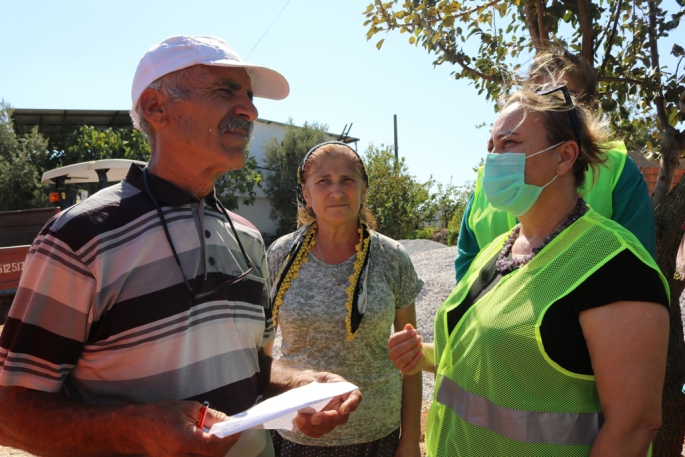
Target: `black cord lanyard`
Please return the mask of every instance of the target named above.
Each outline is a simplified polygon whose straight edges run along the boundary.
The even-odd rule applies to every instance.
[[[221,212],[227,219],[236,239],[246,263],[247,270],[239,276],[228,281],[209,291],[205,292],[196,293],[191,286],[188,279],[183,270],[180,260],[173,243],[161,208],[157,200],[151,190],[149,185],[147,173],[147,167],[143,167],[143,179],[146,192],[149,197],[152,201],[155,207],[169,245],[173,254],[175,260],[180,270],[187,288],[191,293],[194,299],[202,298],[213,293],[217,290],[223,287],[239,281],[246,277],[251,271],[253,267],[245,251],[232,221],[223,205],[216,199],[215,200]]]

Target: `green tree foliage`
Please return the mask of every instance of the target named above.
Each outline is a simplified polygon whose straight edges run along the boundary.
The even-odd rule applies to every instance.
[[[270,218],[278,223],[276,236],[281,236],[296,230],[297,209],[296,202],[297,170],[305,154],[314,146],[329,139],[326,133],[327,125],[322,124],[305,122],[302,127],[295,126],[292,119],[288,119],[283,140],[279,142],[277,138],[273,138],[265,146],[265,159],[266,167],[269,171],[265,179],[266,186],[264,190],[271,201],[271,208]]]
[[[521,81],[520,71],[533,54],[546,50],[552,45],[562,45],[579,54],[595,66],[599,82],[597,104],[609,118],[615,130],[634,146],[646,145],[643,150],[661,158],[660,174],[652,196],[657,226],[657,263],[668,280],[672,299],[668,365],[663,397],[663,424],[655,441],[654,456],[680,456],[685,432],[685,396],[680,392],[685,379],[685,347],[679,301],[684,286],[683,282],[672,279],[675,263],[675,255],[682,233],[679,227],[685,210],[685,184],[681,182],[673,191],[669,192],[680,158],[685,151],[685,132],[677,127],[685,118],[685,45],[682,41],[685,34],[681,21],[685,12],[685,1],[664,2],[660,0],[606,1],[574,0],[568,1],[510,0],[506,1],[394,0],[386,2],[377,1],[366,8],[367,39],[391,31],[407,34],[410,45],[418,46],[435,55],[435,65],[449,64],[454,66],[453,76],[457,79],[469,79],[487,100],[495,100]],[[665,66],[659,47],[669,49],[675,65]],[[376,43],[381,49],[385,37]],[[467,49],[466,42],[476,46]]]
[[[678,158],[685,150],[685,134],[675,128],[685,115],[678,102],[685,85],[685,70],[681,64],[685,56],[684,43],[672,45],[670,52],[678,63],[672,68],[663,65],[658,46],[671,34],[679,41],[685,34],[681,22],[685,9],[685,2],[670,3],[671,13],[664,10],[661,0],[544,2],[534,0],[488,1],[411,0],[402,2],[396,0],[388,2],[376,2],[366,8],[368,39],[380,33],[394,31],[408,34],[408,42],[437,55],[434,64],[455,64],[454,78],[469,79],[486,99],[495,100],[521,80],[520,70],[530,56],[553,45],[565,45],[595,65],[599,81],[598,104],[610,116],[615,128],[630,139],[633,132],[641,136],[647,128],[652,138],[645,148],[654,155],[664,154],[664,179],[658,184],[654,194],[655,205],[663,198],[677,168]],[[469,53],[464,46],[468,42],[478,42],[477,51]],[[379,49],[382,45],[384,38],[376,44]]]
[[[364,154],[366,167],[369,180],[369,187],[366,202],[378,221],[378,231],[394,239],[412,238],[414,231],[423,227],[427,219],[431,219],[434,214],[429,191],[433,184],[432,179],[425,183],[419,183],[408,173],[408,169],[403,157],[396,161],[391,148],[383,145],[377,147],[370,145]]]
[[[85,125],[67,135],[63,145],[63,150],[55,150],[51,161],[63,164],[58,166],[88,161],[107,159],[123,159],[138,160],[148,162],[150,155],[150,148],[144,133],[131,128],[124,128],[99,130],[94,127]]]
[[[238,208],[240,204],[248,206],[254,204],[256,197],[255,186],[260,187],[263,177],[261,173],[257,168],[257,163],[255,158],[249,155],[249,151],[246,151],[246,163],[244,168],[226,173],[219,178],[215,185],[218,197],[222,204],[229,210],[234,210]]]
[[[124,128],[99,130],[91,126],[80,126],[78,130],[67,134],[60,140],[62,149],[53,151],[51,162],[56,163],[60,166],[86,161],[108,159],[122,159],[137,160],[147,162],[150,157],[150,147],[145,135],[141,132],[132,128]],[[216,185],[217,195],[224,206],[231,211],[239,207],[239,198],[242,197],[241,204],[250,205],[254,203],[256,197],[255,186],[259,186],[263,176],[257,169],[256,160],[248,155],[244,169],[227,173],[218,179]],[[97,186],[95,184],[81,186],[90,192],[96,191]]]
[[[443,205],[446,209],[443,216],[442,220],[448,231],[448,246],[456,245],[461,226],[461,222],[470,196],[474,189],[475,181],[470,181],[462,186],[453,186],[451,182],[446,188],[445,195],[439,198],[438,201],[445,201]]]
[[[35,208],[48,205],[46,186],[41,184],[39,171],[34,163],[47,157],[47,140],[35,129],[21,137],[17,136],[12,127],[11,117],[12,108],[2,100],[0,104],[0,196],[0,211],[4,211]]]
[[[132,128],[124,128],[99,130],[95,127],[83,125],[70,131],[56,133],[53,138],[45,138],[34,128],[32,132],[18,138],[12,127],[11,118],[11,108],[2,101],[0,108],[0,185],[4,201],[0,202],[0,211],[48,206],[49,185],[40,183],[40,177],[43,172],[56,168],[81,162],[106,159],[127,159],[148,162],[150,157],[150,147],[144,134]],[[216,182],[217,192],[222,203],[230,210],[236,209],[239,203],[245,205],[252,205],[256,199],[255,187],[260,185],[263,176],[257,169],[256,160],[248,155],[245,168],[225,174]],[[79,190],[86,190],[91,194],[98,190],[97,183],[79,184]]]
[[[437,208],[436,215],[438,229],[448,228],[450,223],[458,213],[462,215],[470,194],[468,186],[455,186],[450,179],[449,185],[444,185],[440,183],[436,183],[437,191],[434,195],[435,207]]]

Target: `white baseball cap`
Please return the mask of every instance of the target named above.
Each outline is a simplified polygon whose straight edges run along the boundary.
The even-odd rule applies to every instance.
[[[277,100],[284,99],[289,93],[289,85],[287,81],[280,73],[268,68],[244,62],[226,42],[220,38],[205,36],[173,36],[148,49],[139,62],[133,81],[131,96],[132,100],[131,116],[135,127],[140,129],[138,113],[136,109],[139,97],[150,84],[161,77],[172,72],[198,64],[214,66],[237,67],[244,68],[250,77],[254,96]]]

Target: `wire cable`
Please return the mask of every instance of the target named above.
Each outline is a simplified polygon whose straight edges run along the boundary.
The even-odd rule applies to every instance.
[[[289,4],[291,0],[288,0],[287,2],[276,17],[269,26],[254,46],[245,59],[247,60],[252,53],[277,20],[288,5]]]

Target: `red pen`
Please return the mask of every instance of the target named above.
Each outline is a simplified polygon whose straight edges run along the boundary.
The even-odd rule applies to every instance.
[[[198,413],[196,421],[196,426],[201,430],[203,430],[203,428],[207,411],[209,407],[209,402],[205,401],[198,411]]]

